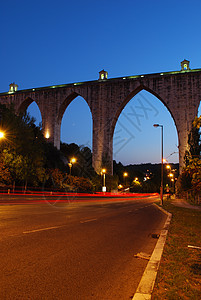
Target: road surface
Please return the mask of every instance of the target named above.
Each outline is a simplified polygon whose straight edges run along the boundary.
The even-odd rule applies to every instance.
[[[0,299],[41,299],[47,299],[88,300],[92,299],[103,300],[128,300],[132,298],[148,261],[144,259],[136,258],[135,254],[142,252],[151,254],[157,241],[151,234],[159,234],[167,217],[152,203],[157,199],[149,197],[149,198],[110,199],[109,201],[96,200],[92,202],[88,201],[59,203],[50,202],[32,203],[28,200],[28,204],[9,205],[5,204],[0,205],[0,227],[1,231],[0,240]],[[2,203],[7,203],[6,198],[1,197]],[[16,203],[20,203],[20,198],[18,198]]]

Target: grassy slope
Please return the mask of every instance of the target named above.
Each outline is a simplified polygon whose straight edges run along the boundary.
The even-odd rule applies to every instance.
[[[172,219],[168,234],[166,243],[163,254],[152,297],[154,300],[158,299],[162,300],[169,299],[173,300],[182,299],[201,300],[201,250],[188,248],[188,245],[198,246],[201,247],[201,211],[198,211],[190,209],[175,207],[169,202],[165,201],[163,208],[172,213]]]

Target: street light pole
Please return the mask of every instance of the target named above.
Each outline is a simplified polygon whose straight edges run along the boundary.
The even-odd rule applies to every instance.
[[[157,127],[161,127],[161,184],[160,191],[161,203],[163,206],[163,167],[164,169],[163,164],[164,164],[163,151],[163,125],[155,124],[152,126]]]
[[[70,163],[72,162],[68,163],[68,165],[70,169],[69,175],[71,175],[71,173],[72,163]]]
[[[161,153],[162,151],[161,156],[161,203],[163,206],[163,168],[164,170],[163,163],[164,163],[163,160],[163,125],[159,126],[161,127],[161,144],[162,142],[161,147]]]
[[[68,165],[70,169],[69,175],[71,175],[71,170],[74,162],[75,164],[76,162],[76,158],[73,157],[68,164]]]
[[[128,174],[129,173],[125,172],[123,173],[124,179],[124,184],[126,188],[127,181],[126,181]]]
[[[101,175],[103,175],[103,181],[102,192],[106,192],[106,182],[105,178],[106,174],[106,169],[102,169],[101,171]]]

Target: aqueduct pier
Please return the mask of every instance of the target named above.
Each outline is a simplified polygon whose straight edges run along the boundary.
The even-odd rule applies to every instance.
[[[146,90],[158,98],[168,109],[175,123],[178,135],[179,145],[179,160],[180,168],[182,168],[184,155],[187,148],[188,135],[191,129],[193,119],[197,116],[199,106],[201,99],[201,69],[190,69],[188,61],[184,60],[181,64],[181,71],[167,72],[151,74],[147,74],[108,79],[106,71],[102,70],[99,74],[99,79],[94,81],[82,82],[22,90],[17,90],[15,83],[10,85],[10,91],[5,93],[0,93],[0,103],[8,105],[13,103],[16,113],[24,112],[33,101],[37,102],[42,118],[42,126],[44,135],[59,149],[60,147],[60,130],[62,118],[65,111],[69,104],[78,96],[83,97],[88,104],[91,111],[93,123],[93,167],[99,174],[103,166],[107,168],[107,172],[112,174],[113,156],[113,137],[115,126],[119,116],[126,105],[134,96],[142,90]]]

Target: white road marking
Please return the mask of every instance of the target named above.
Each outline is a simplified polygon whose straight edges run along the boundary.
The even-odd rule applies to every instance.
[[[160,207],[155,204],[153,205],[157,207],[157,208],[163,211],[167,216],[164,226],[161,232],[160,236],[156,245],[150,259],[144,272],[140,282],[132,300],[151,300],[151,296],[154,286],[160,262],[162,256],[163,250],[165,244],[166,238],[172,215]]]
[[[128,211],[128,213],[131,213],[137,211],[141,209],[145,209],[144,208],[152,206],[152,204],[148,204],[148,205],[136,208],[132,210]]]
[[[37,232],[48,230],[54,229],[62,227],[63,226],[53,226],[55,227],[42,228],[28,231],[24,231],[23,234],[27,234]]]
[[[96,220],[98,219],[88,219],[90,220],[85,220],[79,222],[82,223],[91,222]]]

